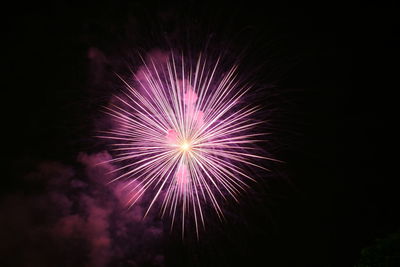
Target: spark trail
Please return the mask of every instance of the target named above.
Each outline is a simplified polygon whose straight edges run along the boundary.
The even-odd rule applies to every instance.
[[[240,85],[236,66],[220,71],[220,58],[212,63],[200,54],[193,65],[187,63],[183,56],[177,57],[172,53],[162,63],[152,59],[145,61],[143,67],[134,74],[135,82],[128,82],[120,77],[126,87],[122,94],[115,97],[115,102],[106,107],[106,112],[115,122],[113,128],[105,132],[99,137],[111,140],[115,156],[111,161],[119,164],[118,175],[113,181],[126,178],[130,193],[129,205],[133,205],[145,194],[151,194],[151,200],[145,216],[156,202],[160,200],[162,216],[169,215],[173,224],[177,217],[181,218],[183,235],[185,227],[185,222],[189,217],[193,218],[197,235],[200,225],[205,225],[205,206],[211,206],[221,220],[224,216],[222,202],[231,200],[238,201],[238,194],[245,191],[254,180],[244,166],[266,169],[257,163],[259,159],[274,160],[259,154],[256,144],[264,137],[265,133],[255,133],[254,129],[263,122],[253,119],[254,115],[261,108],[243,103],[242,98],[252,87],[248,85]]]

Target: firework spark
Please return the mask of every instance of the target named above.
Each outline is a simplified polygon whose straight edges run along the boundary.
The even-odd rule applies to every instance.
[[[116,155],[112,161],[120,163],[119,174],[113,181],[120,179],[128,179],[130,194],[129,205],[133,205],[148,191],[152,196],[146,215],[155,203],[160,199],[162,216],[168,214],[172,218],[171,228],[178,216],[182,218],[182,233],[184,233],[185,221],[189,216],[194,218],[197,235],[200,223],[204,226],[204,205],[211,205],[218,217],[223,218],[222,202],[231,199],[238,201],[237,195],[249,188],[249,181],[255,181],[244,167],[265,168],[256,163],[258,159],[272,159],[259,154],[255,145],[264,133],[254,133],[255,127],[262,122],[251,119],[260,108],[243,104],[242,98],[252,87],[248,85],[242,86],[237,76],[237,65],[221,73],[219,59],[212,64],[201,53],[194,64],[188,64],[182,56],[176,58],[172,52],[167,59],[161,63],[151,59],[144,63],[143,67],[134,75],[135,81],[131,83],[121,78],[126,88],[120,96],[115,96],[117,102],[106,108],[106,112],[116,123],[112,129],[104,132],[101,137],[111,140]]]

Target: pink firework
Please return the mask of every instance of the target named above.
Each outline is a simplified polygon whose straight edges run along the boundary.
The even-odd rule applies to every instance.
[[[201,54],[193,65],[187,64],[182,56],[178,59],[171,54],[160,63],[149,58],[134,76],[134,82],[130,83],[121,78],[126,87],[121,96],[115,96],[117,102],[107,107],[107,112],[115,122],[113,128],[100,137],[112,140],[116,156],[111,160],[120,164],[118,179],[128,179],[130,194],[129,205],[133,205],[146,193],[152,196],[146,215],[156,202],[160,200],[162,216],[171,215],[172,225],[177,217],[182,218],[182,229],[184,233],[185,221],[188,217],[194,218],[197,235],[200,222],[204,226],[205,205],[211,205],[219,217],[223,218],[222,202],[231,200],[238,201],[237,195],[249,188],[249,183],[256,180],[246,171],[247,167],[264,168],[257,163],[257,159],[271,159],[259,154],[256,145],[263,133],[255,133],[254,128],[262,122],[251,118],[261,108],[243,103],[242,98],[252,86],[241,86],[237,76],[237,65],[223,72],[219,71],[219,59],[212,65]]]

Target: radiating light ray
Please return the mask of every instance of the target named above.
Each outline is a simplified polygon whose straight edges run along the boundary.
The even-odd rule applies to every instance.
[[[197,236],[199,232],[199,225],[205,226],[205,207],[210,205],[220,219],[224,218],[222,203],[231,200],[239,202],[238,196],[249,188],[251,183],[257,181],[245,169],[251,167],[268,170],[257,162],[261,160],[275,160],[263,155],[257,145],[268,133],[254,132],[257,126],[265,122],[252,118],[262,108],[243,103],[243,96],[251,90],[251,86],[242,84],[238,77],[236,64],[225,72],[220,72],[221,58],[217,59],[213,65],[203,54],[199,55],[195,64],[191,67],[182,55],[177,56],[172,52],[167,61],[162,63],[156,62],[151,58],[147,61],[143,60],[143,67],[140,74],[133,73],[136,83],[130,83],[118,75],[125,87],[121,95],[115,97],[115,101],[105,108],[104,112],[113,120],[114,125],[111,129],[99,132],[98,137],[109,140],[115,156],[106,162],[120,165],[112,172],[119,173],[111,182],[121,179],[128,179],[126,187],[130,189],[129,206],[135,205],[145,194],[151,195],[150,203],[145,213],[145,217],[159,199],[162,216],[170,215],[171,219],[171,230],[177,217],[181,218],[182,234],[184,234],[186,221],[189,217],[193,218]]]

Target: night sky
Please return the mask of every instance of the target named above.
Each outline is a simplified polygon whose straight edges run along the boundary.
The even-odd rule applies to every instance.
[[[96,3],[71,5],[58,0],[47,5],[15,6],[4,9],[2,61],[5,65],[2,82],[3,156],[3,172],[0,190],[0,266],[311,266],[400,266],[399,207],[398,180],[394,128],[398,120],[395,115],[398,99],[392,95],[397,89],[398,66],[394,58],[399,44],[395,37],[397,9],[393,6],[382,8],[367,5],[341,6],[326,5],[297,7],[253,4],[246,1],[238,4],[189,1],[179,6],[147,1],[106,4]],[[241,198],[241,205],[226,205],[226,221],[221,222],[211,216],[199,240],[189,234],[183,241],[179,231],[170,232],[168,224],[156,216],[144,221],[136,217],[141,215],[140,208],[129,210],[120,207],[116,191],[107,186],[105,170],[96,167],[96,163],[108,156],[106,144],[93,136],[102,124],[101,108],[121,86],[114,73],[126,73],[128,66],[138,67],[137,50],[143,54],[172,47],[197,52],[207,43],[211,52],[240,59],[243,75],[252,79],[262,92],[257,96],[267,109],[266,115],[270,120],[271,141],[265,148],[284,163],[271,163],[271,173],[260,174],[262,182]]]

